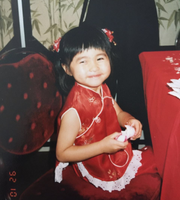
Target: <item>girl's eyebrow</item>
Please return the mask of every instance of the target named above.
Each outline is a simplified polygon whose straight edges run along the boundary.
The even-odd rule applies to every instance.
[[[81,59],[85,59],[89,57],[87,56],[81,56],[77,58],[76,61],[80,61]]]
[[[81,60],[82,59],[86,59],[90,57],[86,56],[82,55],[83,56],[79,55],[76,60],[77,62]],[[100,52],[102,53],[99,53],[95,56],[103,56],[107,57],[107,54],[104,52]]]
[[[102,56],[100,55],[106,56],[108,55],[104,52],[101,53],[97,54],[97,56]]]

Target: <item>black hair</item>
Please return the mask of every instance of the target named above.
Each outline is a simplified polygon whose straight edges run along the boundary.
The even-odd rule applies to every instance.
[[[55,66],[59,73],[59,81],[60,87],[63,93],[66,95],[68,94],[74,84],[75,81],[73,77],[65,73],[61,65],[61,64],[65,65],[69,70],[70,66],[70,65],[75,55],[84,51],[85,50],[93,48],[98,49],[105,51],[109,59],[110,63],[111,67],[112,66],[111,53],[111,45],[108,38],[104,32],[104,31],[98,28],[83,24],[83,25],[80,26],[72,29],[66,33],[65,34],[62,38],[60,42],[60,49],[57,56],[58,56],[58,61]]]

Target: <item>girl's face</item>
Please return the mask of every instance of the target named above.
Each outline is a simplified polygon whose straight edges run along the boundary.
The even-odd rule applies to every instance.
[[[92,48],[85,50],[82,52],[75,55],[70,65],[70,69],[68,70],[66,66],[63,66],[67,74],[72,75],[76,81],[77,82],[92,89],[100,94],[100,91],[101,85],[109,76],[111,72],[110,62],[108,57],[105,51],[99,49]]]

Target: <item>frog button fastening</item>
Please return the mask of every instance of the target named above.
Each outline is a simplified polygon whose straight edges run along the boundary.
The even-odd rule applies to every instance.
[[[96,97],[92,97],[88,98],[89,102],[92,102],[90,103],[94,102],[95,98]]]
[[[101,122],[101,118],[97,116],[98,117],[94,118],[94,120],[96,123],[100,123]]]

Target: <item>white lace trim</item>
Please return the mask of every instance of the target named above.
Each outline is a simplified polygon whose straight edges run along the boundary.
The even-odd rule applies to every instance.
[[[97,187],[99,187],[110,192],[115,191],[113,190],[117,190],[119,191],[125,188],[126,185],[130,183],[130,181],[134,178],[136,173],[137,173],[138,168],[142,165],[140,161],[141,161],[142,158],[141,155],[142,152],[137,150],[133,150],[133,153],[134,155],[125,172],[123,176],[117,180],[115,181],[103,181],[99,179],[92,177],[88,172],[82,163],[82,162],[77,163],[79,169],[83,177],[86,177],[89,181],[91,183]]]
[[[99,179],[92,177],[88,172],[82,163],[83,162],[78,162],[77,164],[80,171],[83,177],[86,177],[89,181],[91,183],[97,187],[99,187],[110,192],[117,190],[119,191],[125,188],[126,185],[130,183],[130,181],[134,178],[136,173],[137,173],[138,169],[142,164],[141,163],[142,155],[141,157],[142,152],[137,150],[133,150],[133,157],[126,170],[123,176],[119,179],[115,181],[103,181]],[[62,180],[62,170],[66,167],[67,167],[69,163],[62,163],[60,162],[56,168],[55,171],[55,182],[59,182],[59,184]]]
[[[70,163],[65,163],[59,162],[58,166],[55,168],[55,182],[56,182],[60,183],[62,180],[63,179],[62,174],[63,169],[67,167],[69,164]]]

